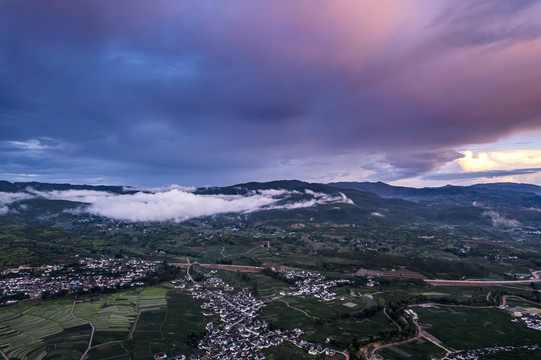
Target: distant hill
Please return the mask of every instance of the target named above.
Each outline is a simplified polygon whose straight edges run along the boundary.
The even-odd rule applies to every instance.
[[[406,187],[394,186],[380,182],[337,182],[328,184],[328,185],[343,189],[351,189],[373,193],[384,198],[397,198],[412,201],[423,201],[434,205],[449,206],[473,206],[489,208],[541,209],[541,187],[535,185],[507,183],[480,184],[469,186],[455,186],[449,185],[441,187],[412,188]]]
[[[196,193],[201,194],[214,194],[237,195],[245,195],[251,191],[261,190],[280,189],[292,191],[298,191],[311,190],[311,191],[329,194],[334,193],[338,193],[340,190],[335,187],[324,184],[316,183],[312,183],[296,180],[279,180],[262,183],[260,182],[251,182],[222,187],[215,187],[201,188],[197,189]]]
[[[130,193],[131,191],[122,186],[98,185],[74,185],[66,183],[61,184],[34,182],[17,182],[11,183],[7,181],[0,181],[0,192],[11,192],[11,193],[23,191],[29,187],[38,191],[48,191],[79,190],[87,190],[104,191],[116,193]]]
[[[470,188],[476,188],[492,190],[503,191],[528,192],[537,194],[541,196],[541,186],[529,184],[513,183],[487,183],[485,184],[478,184],[470,186]]]
[[[516,224],[537,226],[541,221],[541,187],[535,185],[506,183],[482,184],[470,186],[449,186],[420,189],[394,186],[380,182],[345,182],[325,184],[304,182],[297,180],[279,180],[268,182],[251,182],[222,187],[209,187],[196,189],[194,193],[198,195],[229,195],[250,196],[255,192],[267,190],[288,190],[287,194],[277,193],[276,198],[281,209],[265,210],[251,212],[248,217],[255,220],[300,221],[313,220],[320,223],[351,224],[368,227],[393,227],[418,223],[436,223],[444,225],[492,226],[492,224],[508,224],[508,227]],[[23,219],[48,219],[52,221],[60,217],[65,219],[71,216],[72,209],[84,209],[83,203],[65,200],[48,200],[42,197],[27,196],[8,203],[9,215]],[[118,194],[131,194],[142,191],[119,186],[54,184],[35,182],[14,182],[0,181],[0,193],[27,193],[28,187],[40,191],[84,190],[103,191]],[[316,197],[314,193],[327,195],[334,198],[344,195],[353,203],[332,201],[328,203],[315,201],[313,206],[294,206],[300,202],[311,202]]]

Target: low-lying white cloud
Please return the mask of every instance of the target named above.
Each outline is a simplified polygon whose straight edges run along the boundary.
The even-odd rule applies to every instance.
[[[155,193],[162,192],[166,192],[174,189],[183,191],[188,192],[194,192],[198,189],[196,187],[182,186],[174,184],[166,186],[150,188],[140,187],[125,187],[123,188],[125,192],[132,191],[139,191]]]
[[[193,193],[193,189],[185,189],[181,187],[173,187],[169,189],[163,188],[131,194],[120,194],[103,191],[87,190],[39,191],[29,188],[23,193],[12,194],[4,203],[0,202],[2,206],[18,201],[17,194],[23,199],[34,198],[40,198],[52,200],[64,200],[85,203],[78,211],[114,219],[134,222],[147,221],[157,222],[164,221],[181,221],[196,217],[207,216],[234,212],[239,213],[247,213],[261,210],[282,209],[294,209],[310,207],[318,204],[335,203],[354,203],[343,194],[330,195],[306,190],[303,194],[310,195],[309,199],[293,201],[292,196],[298,196],[302,192],[276,189],[252,191],[245,195],[229,195],[219,194],[205,195]],[[8,210],[1,207],[0,215]]]
[[[33,198],[34,196],[30,194],[22,192],[18,193],[0,192],[0,215],[4,215],[11,211],[8,205],[12,204],[12,203],[27,199]]]
[[[516,220],[507,218],[495,211],[488,211],[483,213],[484,216],[487,216],[491,218],[494,227],[502,226],[503,227],[517,227],[522,226],[520,222]]]

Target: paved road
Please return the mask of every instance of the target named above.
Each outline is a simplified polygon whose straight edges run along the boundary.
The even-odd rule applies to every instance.
[[[499,286],[517,284],[524,284],[537,283],[541,282],[541,279],[521,280],[442,280],[438,279],[434,280],[425,279],[424,281],[432,285],[443,286]]]
[[[262,271],[265,267],[247,266],[237,265],[215,264],[199,264],[197,265],[203,268],[220,269],[232,271],[247,272],[258,272]],[[170,265],[176,266],[182,268],[190,268],[195,263],[170,263]]]

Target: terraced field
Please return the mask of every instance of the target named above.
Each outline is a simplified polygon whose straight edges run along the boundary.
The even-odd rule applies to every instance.
[[[167,288],[159,286],[142,290],[138,289],[103,296],[91,301],[77,302],[73,309],[74,319],[71,315],[73,300],[42,301],[29,305],[16,305],[0,309],[0,348],[9,358],[24,359],[79,359],[88,346],[91,332],[90,321],[95,328],[91,351],[89,353],[89,358],[104,358],[104,354],[110,354],[110,358],[127,358],[128,350],[123,348],[122,344],[127,341],[140,311],[142,315],[148,314],[152,318],[157,313],[167,313]],[[142,321],[140,325],[146,326],[148,321]],[[155,326],[150,329],[155,332]]]
[[[167,295],[167,289],[159,287],[154,287],[152,288],[148,288],[143,291],[140,298],[139,303],[139,311],[144,312],[158,310],[167,306],[166,293]]]
[[[103,331],[108,332],[129,332],[137,315],[135,308],[136,301],[138,296],[137,292],[132,292],[128,293],[120,293],[107,296],[98,301],[94,301],[82,303],[76,305],[74,311],[74,316],[90,321],[95,327],[97,332]]]
[[[33,305],[13,306],[2,309],[0,313],[0,347],[5,354],[11,358],[26,359],[41,359],[47,356],[51,337],[60,335],[67,330],[86,325],[88,328],[84,337],[88,340],[90,333],[90,327],[83,321],[73,319],[70,314],[71,306],[71,301],[61,301],[41,302]],[[69,347],[73,353],[84,348],[78,348],[79,343]]]

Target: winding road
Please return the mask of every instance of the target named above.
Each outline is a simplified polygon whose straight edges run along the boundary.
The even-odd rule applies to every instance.
[[[376,355],[377,351],[381,350],[381,349],[393,346],[398,346],[418,339],[423,338],[444,350],[447,354],[441,359],[444,360],[453,352],[445,347],[434,337],[428,332],[423,330],[416,320],[412,320],[416,328],[416,335],[412,338],[396,342],[384,344],[380,342],[373,343],[374,346],[370,349],[366,347],[360,349],[365,353],[367,360],[375,360],[379,358]],[[456,307],[479,308],[496,308],[496,306],[480,306],[460,305],[456,305],[432,303],[426,303],[422,304],[413,304],[408,306],[409,308],[429,304],[439,306]],[[526,302],[538,305],[540,304],[530,300],[528,300],[519,296],[511,295],[503,295],[501,305],[507,305],[507,298],[512,298],[519,299]],[[385,315],[390,318],[386,313],[384,308]],[[487,297],[490,295],[490,291]]]

